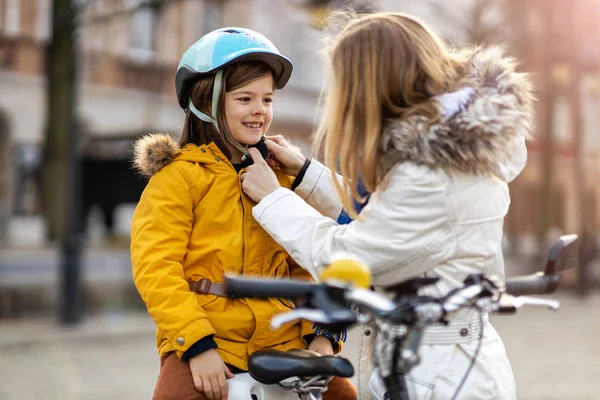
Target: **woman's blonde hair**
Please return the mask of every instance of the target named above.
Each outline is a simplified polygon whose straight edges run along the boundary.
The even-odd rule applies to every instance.
[[[334,178],[335,185],[349,215],[356,218],[352,200],[361,200],[357,190],[357,181],[362,181],[367,190],[372,192],[383,180],[379,146],[385,119],[401,119],[416,114],[425,115],[433,123],[441,117],[433,97],[447,91],[461,73],[464,64],[455,59],[441,38],[416,18],[400,13],[380,13],[352,16],[344,12],[342,18],[350,21],[341,31],[326,50],[331,77],[331,82],[325,93],[324,111],[315,139],[315,152],[324,156],[325,164],[333,171],[340,171],[343,177],[342,185]],[[340,21],[340,13],[331,18],[336,21]]]
[[[224,70],[222,81],[223,88],[219,93],[219,97],[217,105],[217,120],[221,131],[216,129],[215,125],[201,120],[194,115],[191,111],[187,109],[185,122],[179,142],[181,148],[190,143],[197,145],[207,144],[211,142],[215,143],[228,159],[231,159],[231,148],[236,149],[243,153],[247,150],[233,138],[225,114],[225,94],[272,73],[271,69],[267,64],[260,62],[245,62],[231,65]],[[211,75],[199,79],[192,88],[190,94],[194,104],[197,109],[211,116],[211,99],[215,76]]]

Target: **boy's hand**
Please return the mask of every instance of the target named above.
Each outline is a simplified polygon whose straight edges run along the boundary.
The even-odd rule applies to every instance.
[[[227,400],[228,389],[226,379],[234,377],[222,360],[215,349],[210,349],[190,359],[189,363],[195,387],[198,391],[203,393],[209,400]]]

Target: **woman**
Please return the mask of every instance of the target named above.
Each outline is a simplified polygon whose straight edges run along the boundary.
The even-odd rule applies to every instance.
[[[258,204],[253,208],[253,217],[302,266],[314,274],[321,268],[340,258],[354,258],[370,266],[375,286],[384,287],[421,275],[440,277],[437,285],[423,289],[423,294],[441,296],[461,285],[465,277],[474,272],[504,276],[502,249],[503,219],[507,212],[510,200],[507,184],[522,170],[526,162],[525,139],[532,130],[532,101],[531,86],[525,75],[514,72],[514,62],[495,47],[452,51],[424,24],[411,16],[395,13],[378,13],[356,18],[344,28],[334,42],[329,53],[332,77],[317,138],[317,152],[323,153],[326,167],[314,160],[306,161],[280,137],[267,143],[274,158],[269,164],[280,164],[302,180],[295,192],[280,187],[268,165],[253,149],[250,154],[256,162],[242,175],[244,191]],[[437,326],[427,329],[421,350],[422,362],[407,378],[411,394],[418,399],[450,399],[470,364],[483,328],[483,346],[459,399],[516,399],[514,378],[501,340],[485,315],[481,325],[479,316],[471,309],[459,313],[448,326]],[[360,182],[371,195],[359,215],[355,213],[353,201],[361,201],[356,182]],[[376,398],[383,398],[384,390],[378,375],[374,373],[369,384]],[[355,220],[346,225],[336,223],[342,207]],[[330,173],[339,167],[341,177]]]

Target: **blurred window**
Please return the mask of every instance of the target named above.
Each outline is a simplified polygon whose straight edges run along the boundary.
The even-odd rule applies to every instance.
[[[20,10],[21,4],[20,0],[4,0],[3,15],[2,27],[5,34],[10,35],[18,35],[20,28],[20,19],[21,15]]]
[[[207,33],[213,31],[222,27],[223,13],[223,2],[219,0],[206,0],[204,4],[203,20],[201,26],[202,31],[199,36],[202,36]]]
[[[146,6],[140,7],[147,2],[143,0],[132,0],[132,8],[139,8],[131,14],[130,25],[130,38],[129,55],[141,61],[147,61],[153,57],[156,49],[155,32],[158,10],[154,7]]]
[[[7,198],[10,193],[10,187],[11,183],[10,174],[12,170],[12,155],[9,136],[10,134],[7,119],[3,112],[0,115],[0,225],[2,220],[3,208],[3,203],[7,202]]]
[[[290,85],[312,90],[319,91],[323,82],[323,77],[322,64],[317,54],[317,50],[321,39],[321,33],[311,26],[304,23],[292,23],[287,31],[286,49],[285,53],[289,55],[294,64],[294,72],[290,81]]]
[[[600,108],[600,79],[594,75],[589,75],[584,77],[584,82],[581,101],[583,110],[582,109],[583,119],[583,141],[582,145],[584,151],[597,151],[600,147],[600,134],[598,133],[600,129],[600,114],[598,111]]]
[[[15,154],[16,158],[15,173],[15,190],[14,215],[31,216],[38,215],[41,211],[41,157],[40,148],[36,146],[24,145],[20,145],[16,150]]]
[[[586,195],[586,201],[585,205],[587,212],[587,216],[583,223],[583,227],[585,231],[597,231],[599,227],[598,210],[598,198],[595,187],[587,190]]]
[[[50,35],[50,25],[52,4],[51,0],[37,0],[36,25],[36,36],[38,39],[45,40],[49,39]]]
[[[553,122],[554,130],[553,134],[559,143],[568,143],[571,138],[571,120],[572,116],[570,112],[569,107],[568,101],[565,96],[557,96],[554,103]]]
[[[525,184],[519,185],[518,190],[514,190],[511,194],[513,201],[511,207],[514,216],[511,219],[512,226],[509,227],[511,231],[518,234],[536,234],[543,218],[541,207],[542,201],[542,189],[539,182],[532,181]],[[552,209],[549,216],[551,226],[559,228],[564,231],[566,224],[566,205],[566,189],[558,183],[552,190]]]

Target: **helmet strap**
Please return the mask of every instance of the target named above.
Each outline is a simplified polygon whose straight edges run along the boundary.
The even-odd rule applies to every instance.
[[[217,113],[218,101],[221,89],[223,71],[219,70],[216,74],[214,83],[213,87],[212,102],[211,110],[212,118],[200,111],[195,107],[191,98],[190,97],[188,106],[191,112],[203,121],[214,124],[218,131],[219,129],[217,118]]]
[[[214,120],[218,131],[217,117],[217,113],[218,101],[221,89],[222,84],[222,80],[223,70],[221,69],[217,71],[215,78],[213,87],[212,102],[212,110],[211,108],[212,117]]]

